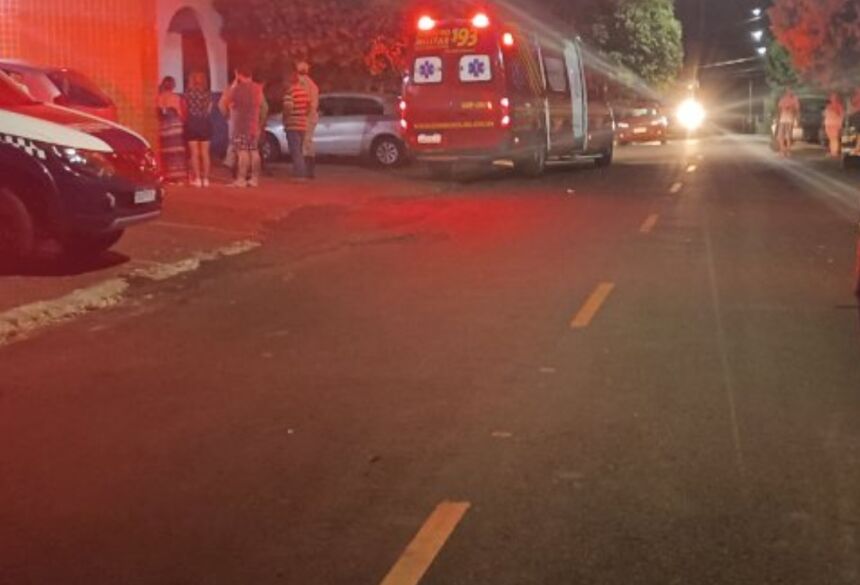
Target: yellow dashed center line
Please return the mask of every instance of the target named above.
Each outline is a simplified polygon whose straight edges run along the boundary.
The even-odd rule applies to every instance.
[[[470,507],[469,502],[443,502],[437,506],[387,575],[380,585],[417,585],[463,517]]]
[[[683,183],[679,182],[677,182],[672,185],[670,189],[670,193],[675,194],[679,193],[683,188]]]
[[[645,234],[649,234],[653,230],[657,223],[659,218],[659,214],[650,214],[645,220],[640,228],[640,233]]]
[[[697,169],[698,168],[695,164],[691,164],[686,169],[688,173],[694,173]]]
[[[588,327],[607,299],[615,287],[614,283],[607,282],[599,284],[583,306],[573,319],[570,325],[572,329],[582,329]]]

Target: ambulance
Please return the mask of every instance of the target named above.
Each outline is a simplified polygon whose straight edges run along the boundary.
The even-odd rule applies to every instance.
[[[564,37],[521,22],[498,11],[482,10],[454,17],[430,12],[420,15],[400,103],[402,128],[410,149],[418,160],[424,162],[440,175],[449,175],[456,164],[464,161],[512,165],[526,175],[542,175],[548,160],[562,160],[585,156],[595,159],[600,167],[612,161],[614,141],[602,141],[599,146],[589,144],[589,107],[583,52],[578,39]]]

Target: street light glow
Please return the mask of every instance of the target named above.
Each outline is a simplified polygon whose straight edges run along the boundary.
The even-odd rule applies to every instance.
[[[766,55],[767,53],[767,48],[765,47],[758,47],[757,50],[758,54],[762,56]]]
[[[753,16],[757,18],[761,16],[762,14],[762,9],[760,8],[754,8],[752,11]]]
[[[764,31],[762,30],[756,30],[751,33],[752,38],[755,42],[759,42],[763,39]]]

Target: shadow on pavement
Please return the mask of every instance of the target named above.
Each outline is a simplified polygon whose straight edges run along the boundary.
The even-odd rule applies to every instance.
[[[60,277],[75,276],[103,270],[121,265],[130,261],[130,257],[114,251],[108,251],[96,257],[80,259],[66,257],[60,254],[41,254],[25,263],[0,263],[0,277],[23,276],[50,277]]]

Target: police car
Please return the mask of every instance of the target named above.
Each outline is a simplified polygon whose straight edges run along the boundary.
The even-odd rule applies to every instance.
[[[25,259],[31,254],[38,239],[44,237],[56,239],[68,254],[79,256],[97,255],[114,245],[129,226],[157,218],[161,212],[163,189],[154,154],[144,138],[123,127],[99,118],[65,108],[38,102],[25,89],[0,71],[0,262]]]

